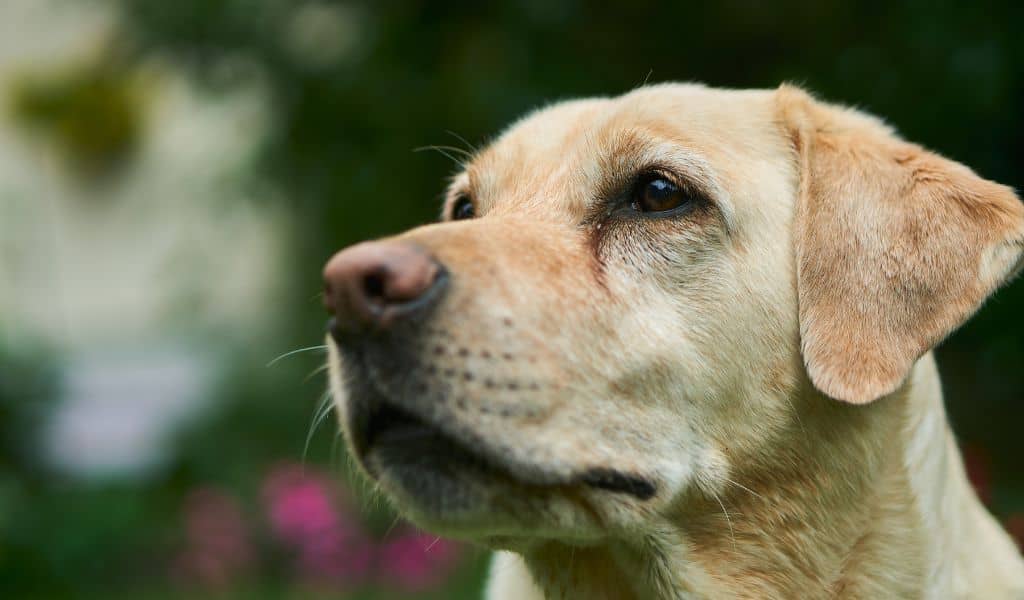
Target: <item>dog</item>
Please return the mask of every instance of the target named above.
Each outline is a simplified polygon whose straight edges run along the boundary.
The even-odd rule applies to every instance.
[[[694,84],[661,84],[639,88],[622,96],[561,102],[528,115],[468,159],[449,185],[441,222],[342,250],[324,269],[330,387],[350,455],[400,513],[427,530],[496,549],[485,594],[492,599],[569,598],[1024,598],[1024,564],[1016,547],[973,493],[944,412],[940,381],[931,350],[1023,266],[1024,207],[1010,188],[982,179],[970,169],[906,141],[878,118],[823,101],[792,85],[772,90],[721,90]]]

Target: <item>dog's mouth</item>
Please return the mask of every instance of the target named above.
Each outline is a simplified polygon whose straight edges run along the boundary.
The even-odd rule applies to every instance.
[[[507,451],[491,447],[484,439],[443,419],[428,419],[379,396],[361,415],[350,415],[350,433],[358,457],[372,477],[379,478],[383,476],[394,479],[408,492],[416,496],[444,494],[453,487],[478,484],[482,481],[499,482],[511,485],[520,490],[539,492],[582,486],[630,496],[640,500],[648,500],[656,494],[656,485],[644,477],[603,467],[582,469],[565,473],[520,460]]]
[[[373,453],[385,469],[391,463],[407,460],[421,460],[426,456],[441,456],[450,466],[459,466],[479,470],[499,470],[500,466],[492,463],[440,428],[389,402],[379,402],[370,412],[362,437],[365,445],[362,454],[369,456]]]

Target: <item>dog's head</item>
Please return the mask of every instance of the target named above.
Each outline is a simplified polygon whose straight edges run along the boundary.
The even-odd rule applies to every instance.
[[[561,103],[526,117],[470,159],[449,187],[441,222],[341,251],[325,267],[327,305],[334,315],[329,338],[332,390],[351,454],[400,510],[428,529],[502,545],[525,539],[591,540],[623,531],[639,531],[696,489],[713,493],[742,461],[771,454],[801,427],[801,414],[818,404],[866,404],[901,389],[916,360],[964,320],[1018,265],[1024,245],[1024,210],[1011,191],[895,136],[884,124],[863,114],[818,102],[800,90],[726,91],[691,85],[658,85],[615,98]]]

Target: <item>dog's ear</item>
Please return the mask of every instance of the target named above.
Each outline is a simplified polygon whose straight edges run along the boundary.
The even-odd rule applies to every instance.
[[[880,121],[853,110],[821,103],[797,88],[783,86],[776,93],[780,121],[793,142],[799,170],[799,196],[793,230],[796,264],[802,356],[812,384],[830,397],[856,404],[868,403],[898,389],[917,360],[972,315],[988,295],[1021,268],[1024,249],[1024,208],[1011,189],[980,178],[968,168],[902,140]]]

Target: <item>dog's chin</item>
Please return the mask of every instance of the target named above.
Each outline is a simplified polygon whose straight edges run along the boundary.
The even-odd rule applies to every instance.
[[[403,513],[425,528],[462,536],[489,535],[505,525],[521,531],[523,524],[517,522],[528,505],[570,483],[568,479],[555,476],[541,469],[505,462],[478,447],[463,441],[474,436],[464,432],[457,436],[434,424],[379,398],[358,431],[349,431],[350,440],[355,440],[356,457],[368,476],[375,480]]]
[[[379,397],[373,399],[368,413],[349,420],[348,435],[358,462],[402,513],[423,528],[445,535],[481,541],[498,537],[519,537],[537,532],[543,535],[557,532],[545,522],[554,514],[562,514],[561,523],[577,533],[593,524],[594,508],[581,499],[588,493],[617,498],[625,496],[633,501],[649,499],[655,492],[654,483],[609,469],[582,469],[563,474],[535,465],[522,462],[489,448],[484,437],[445,422],[434,423]]]
[[[513,479],[507,469],[486,459],[437,427],[407,412],[382,402],[369,418],[360,459],[368,474],[405,508],[433,520],[456,520],[468,518],[491,502],[493,489],[511,483]]]

